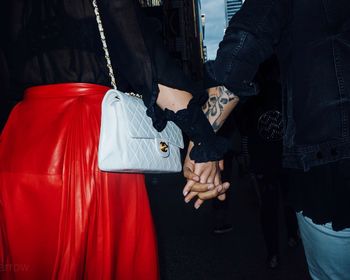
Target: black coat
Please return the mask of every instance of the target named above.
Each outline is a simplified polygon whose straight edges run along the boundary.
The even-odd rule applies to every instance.
[[[240,96],[247,96],[256,94],[256,87],[252,81],[260,63],[267,59],[273,52],[277,53],[281,71],[283,98],[283,116],[285,135],[283,140],[284,158],[284,166],[291,168],[297,168],[307,170],[312,167],[338,161],[350,157],[350,19],[350,1],[346,0],[329,1],[315,0],[246,0],[241,9],[231,20],[219,48],[216,60],[212,66],[212,73],[217,82],[224,85]]]

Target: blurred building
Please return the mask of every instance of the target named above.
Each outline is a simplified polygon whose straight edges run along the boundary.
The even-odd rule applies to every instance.
[[[202,77],[202,67],[204,60],[204,53],[203,42],[204,30],[202,25],[201,2],[200,0],[139,0],[145,11],[148,15],[158,19],[161,23],[163,31],[163,36],[165,45],[171,54],[179,63],[186,74],[195,80],[200,80]]]
[[[202,32],[203,48],[203,60],[205,63],[208,59],[208,52],[207,47],[208,46],[204,45],[204,41],[206,36],[205,27],[206,22],[206,18],[205,14],[202,14],[201,17]]]
[[[141,6],[146,7],[152,7],[161,6],[163,1],[164,0],[139,0],[139,1],[141,5]]]
[[[225,12],[226,22],[226,26],[228,26],[228,24],[233,15],[241,8],[242,4],[244,1],[242,3],[242,0],[225,0]]]
[[[204,62],[207,62],[208,60],[208,51],[207,46],[203,46],[203,56]]]

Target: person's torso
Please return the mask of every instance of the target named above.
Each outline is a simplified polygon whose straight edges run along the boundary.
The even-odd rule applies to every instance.
[[[313,166],[335,161],[345,157],[350,157],[350,129],[349,125],[350,115],[350,1],[346,0],[329,1],[325,0],[292,0],[293,5],[290,22],[283,34],[277,50],[280,60],[283,89],[283,105],[285,130],[284,149],[285,162],[286,167],[307,169]]]
[[[70,82],[81,82],[98,83],[108,85],[109,81],[108,74],[104,60],[102,45],[99,39],[99,34],[91,2],[85,0],[77,1],[19,1],[15,0],[6,7],[8,11],[6,18],[8,43],[5,47],[11,79],[11,86],[15,87],[19,98],[25,88],[36,85]]]

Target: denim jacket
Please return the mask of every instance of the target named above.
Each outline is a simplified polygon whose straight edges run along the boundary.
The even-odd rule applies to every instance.
[[[297,168],[307,170],[313,167],[346,158],[350,158],[350,0],[246,0],[240,11],[231,19],[223,40],[220,44],[216,60],[211,66],[214,79],[242,97],[253,95],[257,93],[257,88],[252,81],[260,63],[267,59],[272,53],[276,53],[279,59],[283,89],[284,141],[284,166],[288,168]]]

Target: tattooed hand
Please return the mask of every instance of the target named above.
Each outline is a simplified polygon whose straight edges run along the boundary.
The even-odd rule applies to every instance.
[[[187,203],[196,197],[195,208],[198,209],[205,200],[217,197],[218,199],[223,200],[225,199],[225,193],[230,184],[227,182],[222,183],[220,173],[223,168],[223,162],[215,163],[211,163],[214,176],[200,176],[203,168],[202,164],[196,164],[188,158],[189,152],[192,148],[193,145],[190,143],[186,159],[184,165],[184,175],[187,180],[187,184],[184,188],[184,192],[185,200]],[[239,99],[235,94],[228,90],[223,86],[208,89],[209,94],[209,98],[203,109],[209,121],[212,125],[215,132],[217,132],[233,109],[238,104]],[[210,164],[209,162],[204,164]]]
[[[231,111],[236,104],[238,103],[239,99],[235,94],[223,86],[212,88],[209,89],[209,98],[207,102],[203,107],[203,110],[212,125],[212,126],[216,133],[220,128]]]

